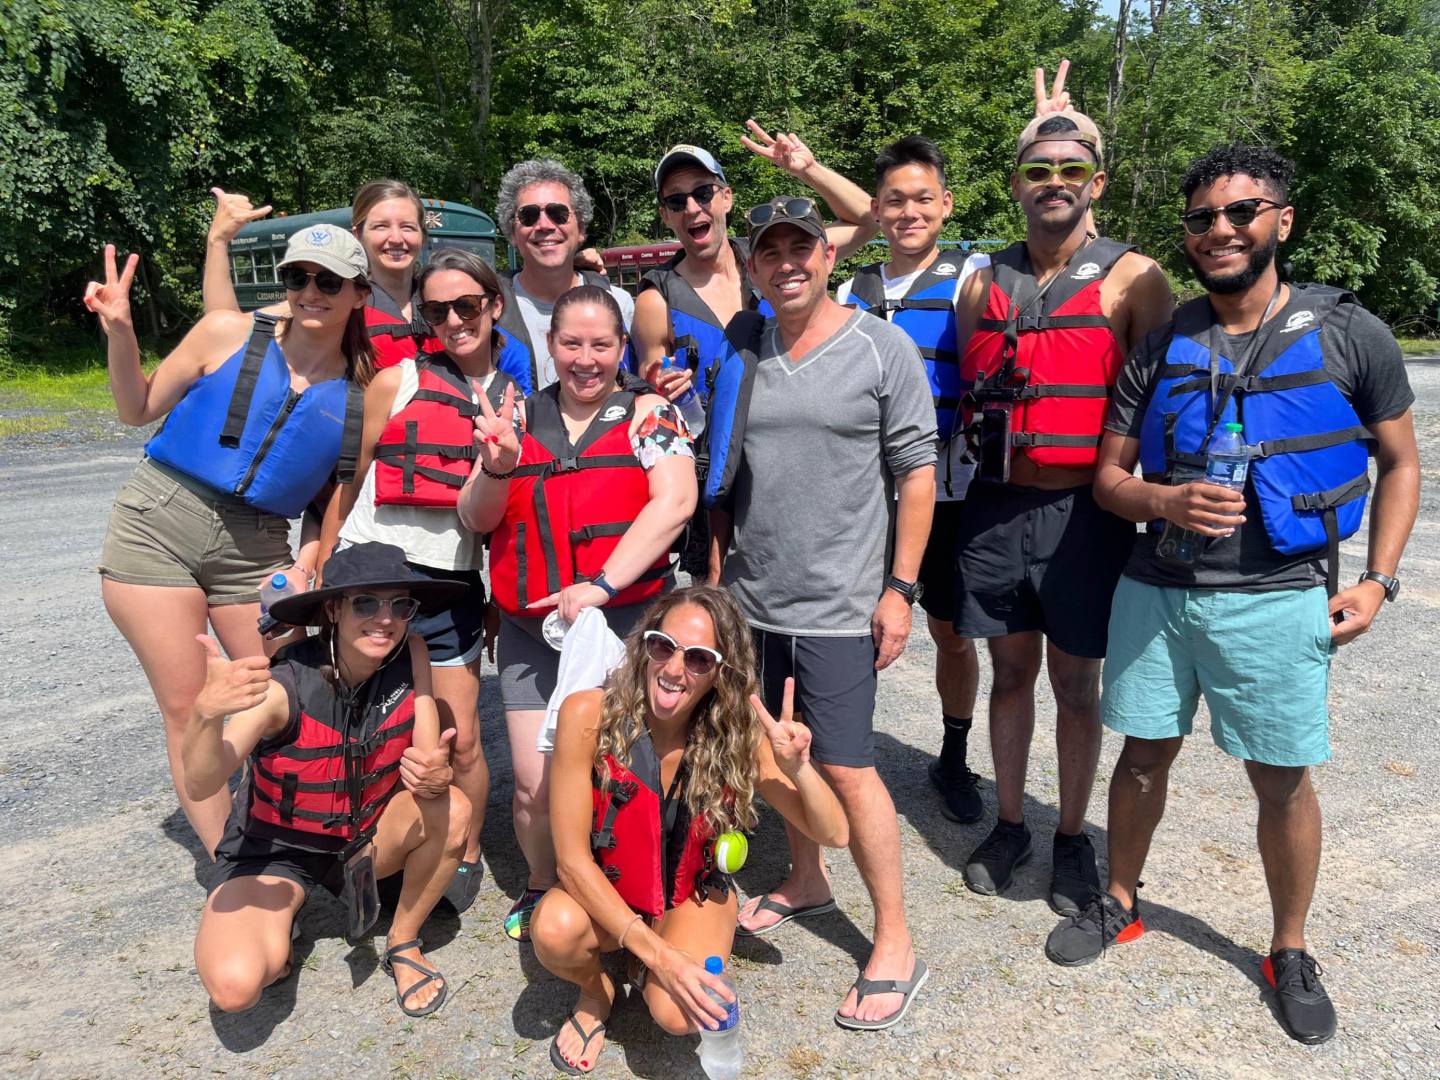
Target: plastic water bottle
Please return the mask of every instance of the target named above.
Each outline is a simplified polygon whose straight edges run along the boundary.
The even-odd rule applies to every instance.
[[[268,613],[270,606],[278,600],[294,595],[298,592],[296,586],[282,573],[276,573],[261,585],[259,591],[262,616]]]
[[[549,612],[542,624],[542,635],[546,642],[558,652],[563,648],[565,637],[572,623],[562,618],[558,609]]]
[[[698,438],[703,431],[706,423],[705,406],[693,384],[684,394],[673,402],[680,412],[692,437]],[[664,356],[661,362],[662,372],[683,370],[683,365],[672,356]]]
[[[739,1028],[739,1006],[735,983],[724,971],[724,961],[719,955],[706,958],[705,965],[708,974],[719,976],[735,998],[735,1002],[727,1003],[713,990],[707,988],[706,993],[726,1008],[727,1016],[717,1031],[701,1026],[700,1031],[699,1059],[702,1068],[709,1080],[737,1080],[744,1066],[744,1057]]]
[[[1248,473],[1250,456],[1242,434],[1244,425],[1234,422],[1223,424],[1223,430],[1217,433],[1212,441],[1207,459],[1206,482],[1243,492]]]

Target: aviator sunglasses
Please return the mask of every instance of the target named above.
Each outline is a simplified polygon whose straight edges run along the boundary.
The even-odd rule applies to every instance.
[[[359,619],[370,619],[378,616],[383,609],[387,609],[391,617],[398,621],[407,622],[416,616],[421,602],[413,596],[404,596],[382,599],[372,594],[361,593],[349,597],[352,611]]]
[[[1033,185],[1048,183],[1052,177],[1058,176],[1066,184],[1080,184],[1089,180],[1097,171],[1097,167],[1094,163],[1086,161],[1066,161],[1055,164],[1044,162],[1028,162],[1021,165],[1017,170],[1023,182]]]
[[[788,219],[800,219],[818,213],[815,202],[811,199],[803,197],[795,197],[779,201],[761,204],[748,210],[747,219],[750,225],[755,226],[763,225],[777,218]]]
[[[542,206],[538,204],[529,204],[519,207],[516,212],[516,219],[524,227],[529,228],[535,226],[539,221],[542,212],[556,225],[563,226],[568,222],[572,212],[570,207],[557,203],[549,203]]]
[[[678,213],[686,210],[689,198],[694,198],[698,206],[705,207],[711,203],[715,195],[720,189],[720,185],[712,183],[706,183],[698,186],[687,193],[677,193],[661,196],[660,201],[667,210]]]
[[[717,651],[703,646],[683,646],[683,663],[687,671],[698,676],[708,675],[723,662],[723,655]],[[668,635],[658,630],[649,630],[643,634],[647,654],[651,661],[663,665],[667,663],[676,651],[682,647]]]
[[[1185,229],[1190,235],[1202,236],[1213,228],[1218,215],[1224,215],[1232,227],[1239,229],[1249,226],[1258,215],[1272,209],[1283,209],[1285,204],[1262,198],[1250,198],[1236,201],[1217,208],[1206,207],[1193,209],[1181,214],[1181,220]]]
[[[479,293],[462,295],[451,300],[441,301],[427,301],[418,305],[418,311],[427,324],[437,326],[445,323],[452,307],[461,320],[470,320],[478,318],[491,298],[489,294]]]
[[[292,265],[280,268],[277,276],[288,291],[303,291],[313,276],[317,290],[326,295],[335,296],[340,292],[346,279],[331,270],[322,269],[313,273]]]

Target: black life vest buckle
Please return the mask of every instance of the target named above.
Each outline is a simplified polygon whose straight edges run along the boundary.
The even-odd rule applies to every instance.
[[[619,805],[624,805],[634,798],[638,791],[637,782],[630,780],[613,781],[612,788],[612,799]]]
[[[591,847],[592,851],[606,850],[616,847],[616,841],[612,830],[608,828],[591,833]]]
[[[577,455],[576,457],[556,458],[552,463],[551,470],[552,474],[558,474],[580,470],[580,460]]]

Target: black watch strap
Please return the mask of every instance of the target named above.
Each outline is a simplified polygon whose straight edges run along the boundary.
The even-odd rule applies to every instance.
[[[892,589],[905,598],[907,602],[913,604],[919,600],[923,594],[923,586],[918,582],[910,582],[891,574],[886,581],[886,588]]]
[[[1399,596],[1400,584],[1398,579],[1379,572],[1368,570],[1359,577],[1359,582],[1374,581],[1382,586],[1385,592],[1387,602],[1393,602]]]
[[[611,585],[602,570],[591,579],[590,583],[600,587],[607,595],[608,599],[614,599],[618,593],[617,589]]]

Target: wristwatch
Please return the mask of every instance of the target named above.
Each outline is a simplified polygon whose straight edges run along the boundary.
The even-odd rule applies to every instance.
[[[917,582],[908,582],[894,575],[890,575],[887,579],[885,584],[887,589],[892,589],[901,595],[908,603],[913,604],[922,598],[924,591],[923,583]]]
[[[1359,577],[1359,584],[1368,581],[1374,581],[1382,586],[1385,591],[1385,597],[1388,602],[1393,602],[1399,596],[1400,584],[1398,579],[1379,572],[1368,570]]]
[[[610,584],[606,578],[603,570],[590,579],[590,583],[602,589],[607,595],[607,599],[614,599],[619,591]]]

